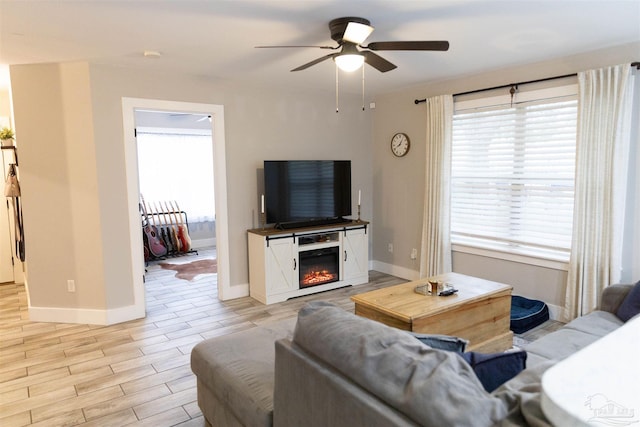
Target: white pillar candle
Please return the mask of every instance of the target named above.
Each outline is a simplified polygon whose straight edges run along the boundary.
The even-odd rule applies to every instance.
[[[265,211],[264,208],[265,210],[264,203],[264,194],[262,194],[261,197],[261,213],[265,214],[264,213]]]
[[[358,195],[358,205],[361,205],[361,190],[359,190]]]

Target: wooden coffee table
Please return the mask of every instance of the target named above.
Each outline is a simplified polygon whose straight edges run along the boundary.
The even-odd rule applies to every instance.
[[[355,314],[401,329],[421,333],[442,334],[460,337],[469,340],[468,351],[497,352],[512,348],[513,334],[510,330],[510,315],[512,286],[456,273],[448,273],[428,278],[452,284],[459,291],[451,296],[433,296],[414,293],[415,286],[427,283],[427,279],[423,279],[372,291],[350,297],[355,303]]]

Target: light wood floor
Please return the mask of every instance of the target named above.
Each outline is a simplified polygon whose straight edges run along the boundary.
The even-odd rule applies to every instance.
[[[217,300],[216,275],[199,276],[192,282],[174,278],[175,272],[151,265],[146,276],[147,318],[110,326],[29,322],[24,285],[0,284],[0,426],[126,426],[204,426],[205,422],[196,402],[196,380],[190,369],[190,351],[197,343],[205,339],[251,328],[267,322],[296,316],[300,307],[310,300],[317,299],[329,300],[352,312],[355,308],[349,298],[353,294],[401,283],[405,280],[371,270],[369,284],[341,289],[266,306],[248,297],[226,302]],[[169,260],[173,263],[190,262],[197,259],[195,255]],[[200,251],[200,258],[216,256],[214,251]]]
[[[296,316],[301,305],[312,299],[327,299],[353,312],[350,294],[399,283],[401,279],[375,272],[370,273],[371,284],[333,291],[266,306],[248,297],[226,302],[217,300],[216,275],[199,276],[192,282],[174,278],[175,271],[165,270],[154,264],[149,267],[146,277],[147,318],[109,326],[29,322],[24,285],[6,284],[0,286],[0,426],[121,426],[129,425],[150,426],[204,426],[204,420],[196,402],[196,380],[190,369],[190,352],[194,345],[205,339],[251,328],[266,322]],[[194,261],[197,256],[187,256],[168,261],[175,263]],[[216,256],[212,251],[200,251],[200,258]]]

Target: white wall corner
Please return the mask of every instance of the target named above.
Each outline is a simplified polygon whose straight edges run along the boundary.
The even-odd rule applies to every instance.
[[[564,308],[556,305],[551,304],[547,304],[547,306],[549,310],[549,315],[551,320],[554,320],[558,321],[562,318],[562,314],[564,310]]]
[[[249,284],[239,284],[241,285],[236,285],[225,288],[224,293],[221,297],[221,300],[224,301],[230,300],[238,298],[245,297],[249,296]],[[220,293],[220,288],[219,291]]]

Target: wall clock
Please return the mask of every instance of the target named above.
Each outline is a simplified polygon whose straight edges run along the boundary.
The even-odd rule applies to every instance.
[[[393,154],[398,157],[402,157],[406,155],[410,148],[410,141],[408,136],[404,133],[396,133],[392,138],[390,147]]]

